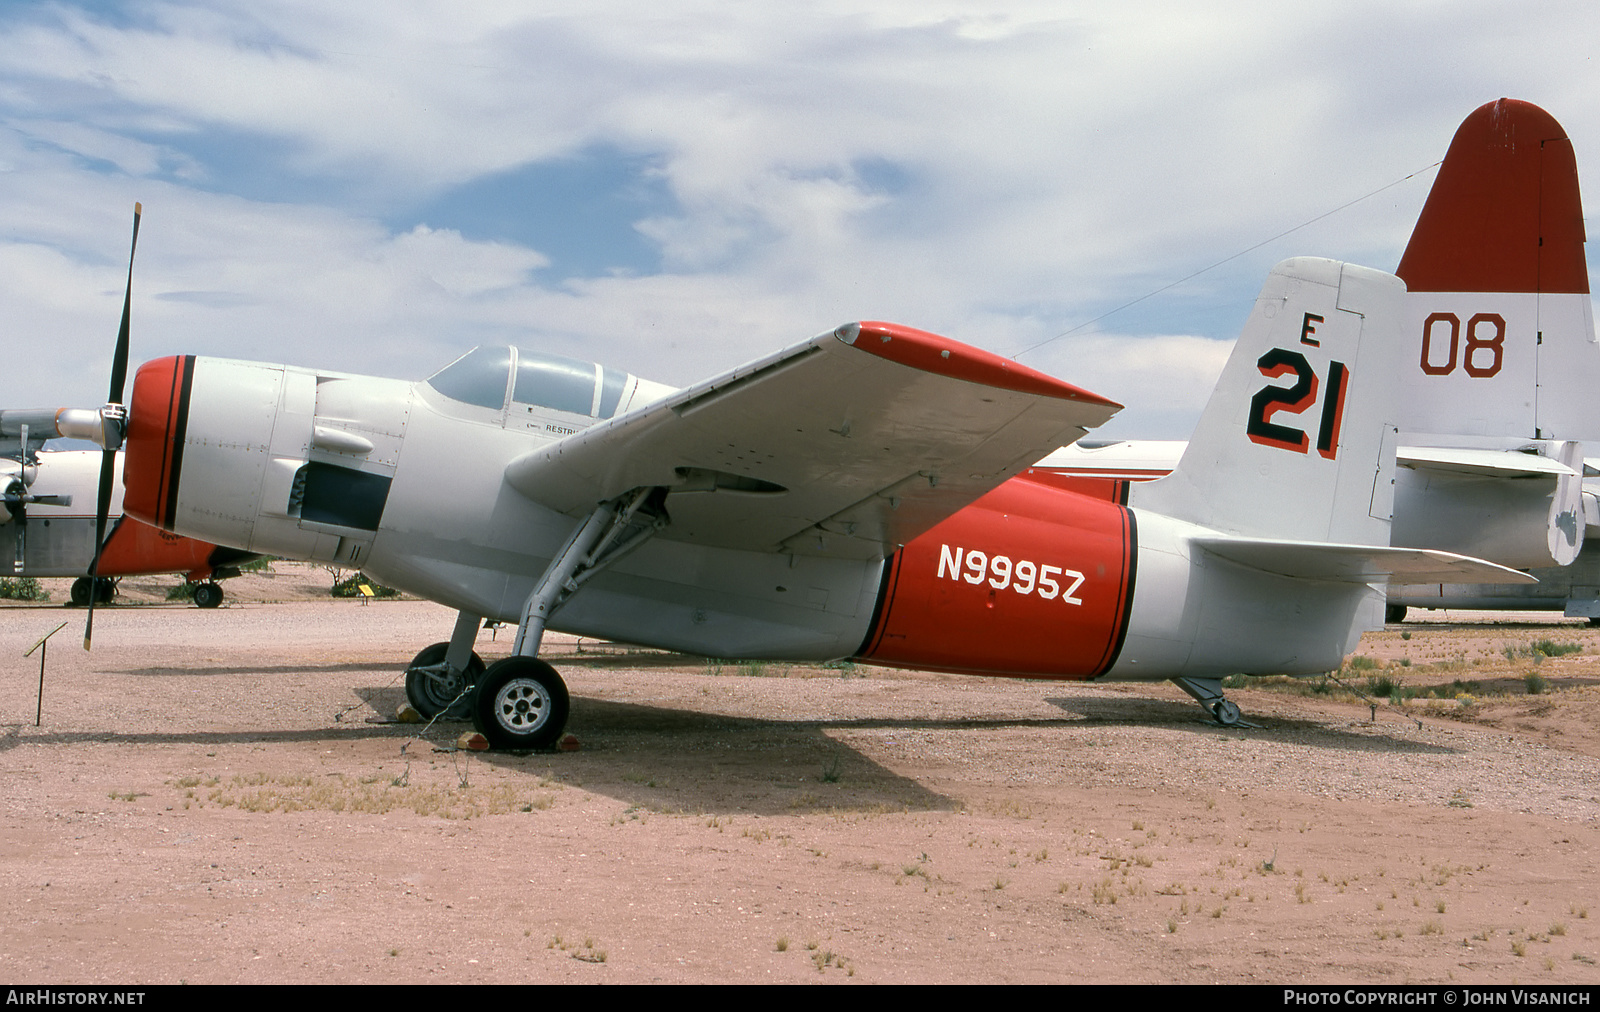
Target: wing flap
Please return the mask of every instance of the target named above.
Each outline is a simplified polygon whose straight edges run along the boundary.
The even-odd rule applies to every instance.
[[[575,517],[635,487],[665,486],[671,523],[659,536],[706,545],[868,558],[880,557],[1003,482],[1048,452],[1106,421],[1121,406],[1023,366],[948,339],[890,324],[865,323],[841,328],[525,454],[506,467],[507,482],[528,498]]]
[[[1428,583],[1531,584],[1539,581],[1528,574],[1479,559],[1436,550],[1226,537],[1194,538],[1194,543],[1213,555],[1244,566],[1279,575],[1332,582],[1424,584]]]

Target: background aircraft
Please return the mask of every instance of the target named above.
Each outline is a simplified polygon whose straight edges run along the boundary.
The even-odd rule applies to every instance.
[[[1600,414],[1589,392],[1600,388],[1600,351],[1593,328],[1578,180],[1571,143],[1552,116],[1530,103],[1503,99],[1476,109],[1458,128],[1397,272],[1408,285],[1402,378],[1400,465],[1393,534],[1395,544],[1444,548],[1531,570],[1540,582],[1532,585],[1402,585],[1389,588],[1389,620],[1403,620],[1406,606],[1564,609],[1568,615],[1600,616],[1600,546],[1584,544],[1600,523],[1600,483],[1582,481],[1600,461],[1583,462],[1583,445],[1600,447]],[[1165,473],[1181,453],[1182,442],[1077,445],[1052,454],[1037,466],[1060,481],[1091,479],[1138,481]]]
[[[567,719],[567,691],[559,675],[536,657],[544,627],[728,658],[821,659],[855,656],[885,664],[1020,677],[1173,679],[1224,723],[1239,720],[1219,681],[1231,672],[1312,674],[1336,667],[1362,632],[1381,621],[1382,583],[1393,577],[1527,580],[1522,574],[1446,552],[1390,549],[1395,358],[1404,293],[1395,277],[1330,261],[1284,262],[1270,277],[1176,472],[1113,501],[1014,477],[1049,448],[1074,440],[1115,413],[1118,404],[956,341],[889,324],[852,324],[674,393],[608,368],[506,348],[478,348],[421,384],[195,356],[159,358],[140,368],[127,414],[126,512],[160,528],[272,555],[340,562],[459,610],[454,636],[421,652],[407,674],[408,695],[426,713],[467,701],[475,724],[498,747],[541,747],[555,741]],[[470,648],[484,616],[519,623],[514,654],[482,671]],[[1274,380],[1292,371],[1313,393],[1286,401]]]
[[[35,412],[0,409],[0,538],[10,538],[9,565],[1,564],[12,576],[78,576],[72,585],[71,604],[87,605],[95,582],[88,573],[94,561],[94,511],[102,453],[97,450],[41,450],[46,440],[61,436],[102,440],[99,412]],[[115,457],[107,516],[113,522],[99,566],[99,603],[115,597],[117,576],[136,576],[151,573],[180,573],[195,584],[194,601],[204,609],[222,605],[222,589],[216,581],[238,574],[238,566],[257,556],[156,529],[122,514],[122,454]]]
[[[87,605],[94,582],[88,573],[95,554],[95,509],[97,476],[101,461],[101,451],[35,451],[23,462],[20,452],[16,458],[0,457],[0,484],[5,490],[0,506],[0,537],[10,536],[9,575],[31,577],[76,577],[70,592],[71,604]],[[100,604],[115,596],[115,579],[125,576],[179,572],[195,584],[193,598],[200,608],[216,608],[225,598],[218,580],[239,574],[238,566],[257,556],[157,529],[121,513],[121,457],[119,453],[109,517],[112,525],[100,563]],[[0,433],[4,432],[4,412],[0,412]]]

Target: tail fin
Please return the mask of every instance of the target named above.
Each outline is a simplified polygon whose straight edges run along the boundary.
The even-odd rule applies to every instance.
[[[1397,271],[1409,288],[1404,335],[1408,354],[1400,364],[1406,394],[1398,422],[1408,441],[1439,442],[1433,436],[1595,440],[1600,422],[1588,403],[1600,386],[1600,346],[1595,342],[1580,195],[1573,147],[1559,123],[1536,105],[1502,98],[1473,111],[1456,132]]]
[[[1323,259],[1299,258],[1281,262],[1271,272],[1177,469],[1167,477],[1131,488],[1131,504],[1231,535],[1388,546],[1395,460],[1394,359],[1405,291],[1397,277],[1373,270]]]

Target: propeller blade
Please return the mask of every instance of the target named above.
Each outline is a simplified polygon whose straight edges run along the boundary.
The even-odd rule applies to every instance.
[[[105,531],[109,512],[115,468],[115,450],[108,449],[103,452],[99,481],[96,520],[95,552],[89,571],[92,582],[84,638],[84,650],[91,650],[93,617],[96,600],[99,596],[99,564],[105,544]],[[133,269],[142,209],[141,203],[135,203],[127,282],[123,309],[116,347],[114,353],[108,403],[121,405],[123,398],[129,350]]]
[[[105,546],[105,533],[113,487],[116,451],[108,450],[103,452],[99,482],[96,517],[96,551],[89,569],[89,574],[93,582],[87,613],[84,643],[84,650],[91,650],[93,613],[96,601],[99,596],[99,567],[101,555]]]
[[[124,303],[118,337],[113,359],[108,403],[122,404],[129,353],[129,339],[131,308],[131,291],[133,276],[133,267],[143,206],[136,202],[134,212],[128,274]]]

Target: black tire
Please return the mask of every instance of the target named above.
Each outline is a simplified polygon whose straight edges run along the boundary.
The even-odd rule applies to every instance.
[[[472,715],[472,693],[465,690],[482,679],[486,665],[476,652],[471,653],[465,678],[452,678],[449,685],[442,685],[434,678],[414,669],[438,664],[443,661],[448,650],[448,643],[440,642],[426,647],[415,656],[408,666],[405,679],[405,689],[408,701],[424,719],[431,719],[442,714],[448,720],[469,720]]]
[[[569,693],[559,674],[549,665],[534,657],[512,656],[490,665],[473,693],[473,722],[477,730],[485,736],[493,748],[507,750],[544,750],[552,748],[564,732],[570,711]]]
[[[82,607],[88,605],[92,587],[98,587],[97,604],[108,604],[118,595],[117,582],[114,578],[100,578],[96,580],[87,576],[75,579],[70,591],[70,600],[73,605]]]
[[[1241,722],[1242,714],[1238,706],[1231,701],[1226,699],[1216,702],[1212,707],[1212,714],[1217,723],[1226,727],[1236,726]]]
[[[1398,624],[1404,622],[1407,614],[1407,607],[1403,605],[1386,605],[1385,610],[1385,622],[1389,624]]]
[[[193,599],[196,606],[203,609],[213,609],[219,607],[225,596],[222,588],[214,582],[205,582],[197,585],[193,592]]]

